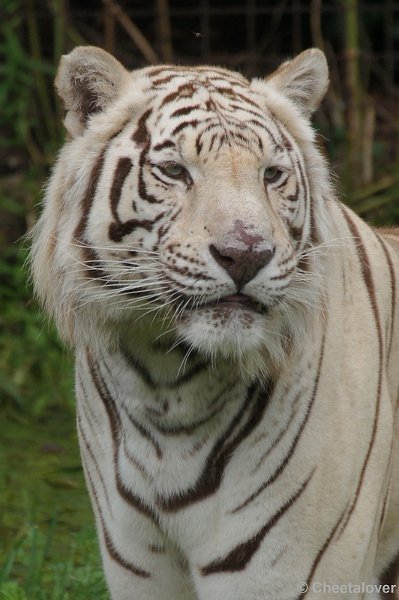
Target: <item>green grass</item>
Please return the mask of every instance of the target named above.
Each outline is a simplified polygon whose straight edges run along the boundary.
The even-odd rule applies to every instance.
[[[48,326],[36,303],[32,300],[33,292],[28,282],[25,264],[27,252],[22,245],[13,245],[0,254],[0,600],[105,600],[109,598],[104,581],[92,513],[82,471],[75,428],[72,356],[63,349],[52,327]],[[0,207],[4,208],[0,193]]]
[[[0,600],[104,600],[108,598],[104,581],[92,513],[84,482],[75,430],[74,416],[71,412],[47,406],[41,413],[40,419],[10,411],[0,421]]]
[[[0,570],[0,600],[105,600],[109,598],[105,586],[98,554],[97,542],[93,525],[88,526],[78,533],[71,534],[68,544],[68,549],[63,559],[54,559],[53,554],[54,539],[57,531],[57,522],[55,518],[46,531],[36,525],[30,525],[26,531],[14,542]]]

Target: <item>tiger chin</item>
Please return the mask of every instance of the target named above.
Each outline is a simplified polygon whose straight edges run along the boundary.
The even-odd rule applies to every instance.
[[[95,517],[107,583],[113,600],[299,600],[303,598],[340,598],[397,598],[399,559],[399,466],[398,462],[399,328],[397,301],[399,294],[398,230],[373,230],[338,200],[331,185],[328,166],[318,149],[310,120],[328,88],[328,68],[322,51],[313,48],[286,62],[266,78],[250,79],[221,67],[160,65],[129,72],[114,58],[99,48],[79,47],[61,59],[55,84],[64,106],[67,136],[46,189],[42,214],[32,234],[32,271],[37,295],[76,355],[77,424],[83,467]]]

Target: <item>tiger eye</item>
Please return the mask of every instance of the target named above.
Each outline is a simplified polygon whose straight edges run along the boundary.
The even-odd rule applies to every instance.
[[[264,180],[269,183],[272,182],[277,181],[281,175],[281,170],[276,167],[269,167],[265,169],[264,174]]]
[[[167,175],[174,178],[178,178],[183,176],[185,174],[186,170],[183,166],[175,162],[166,162],[168,163],[164,163],[161,167],[162,171]]]

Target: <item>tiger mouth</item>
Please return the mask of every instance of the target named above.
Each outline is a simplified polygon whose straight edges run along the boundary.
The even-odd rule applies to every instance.
[[[223,297],[218,300],[196,306],[197,310],[208,309],[219,309],[225,312],[229,311],[242,309],[260,314],[266,314],[268,311],[267,307],[244,294],[236,294]]]

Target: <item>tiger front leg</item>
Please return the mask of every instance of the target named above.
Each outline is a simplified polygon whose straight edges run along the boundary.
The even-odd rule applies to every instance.
[[[150,507],[136,494],[132,485],[126,483],[121,477],[121,465],[118,459],[118,447],[111,436],[107,435],[107,416],[101,403],[96,401],[88,408],[82,401],[82,396],[78,393],[78,430],[82,461],[87,485],[94,513],[106,579],[112,600],[197,600],[186,562],[179,552],[165,538],[159,526],[157,518]]]
[[[179,563],[171,554],[161,553],[157,549],[154,553],[142,554],[141,561],[147,569],[142,574],[134,571],[126,560],[122,560],[103,553],[103,563],[108,587],[112,600],[197,600],[198,598],[194,591],[190,576],[184,564]]]
[[[87,457],[82,447],[82,455],[86,478],[94,512],[106,579],[112,600],[197,600],[187,563],[178,551],[166,541],[155,521],[132,506],[110,486],[108,490],[100,485],[104,479],[99,476],[100,471],[98,468],[97,487],[93,486],[92,477],[87,467]]]
[[[192,572],[199,600],[295,600],[317,600],[324,598],[334,600],[358,600],[367,598],[377,600],[379,587],[377,578],[371,580],[358,566],[356,562],[343,557],[342,546],[316,565],[323,568],[314,570],[315,561],[321,556],[319,544],[313,548],[302,546],[298,540],[288,534],[280,538],[280,543],[265,545],[249,558],[248,549],[242,543],[222,558],[210,560],[205,557],[214,555],[214,549],[210,544],[192,564]],[[256,546],[256,538],[252,538],[253,546]],[[363,557],[367,563],[369,557],[364,554]]]
[[[290,582],[289,574],[287,574],[287,579],[283,577],[278,582],[274,581],[270,581],[268,572],[253,572],[251,569],[247,571],[232,573],[227,572],[216,574],[206,577],[199,575],[196,579],[196,583],[198,600],[264,600],[268,599],[279,600],[301,600],[301,595],[298,590],[299,582]]]

